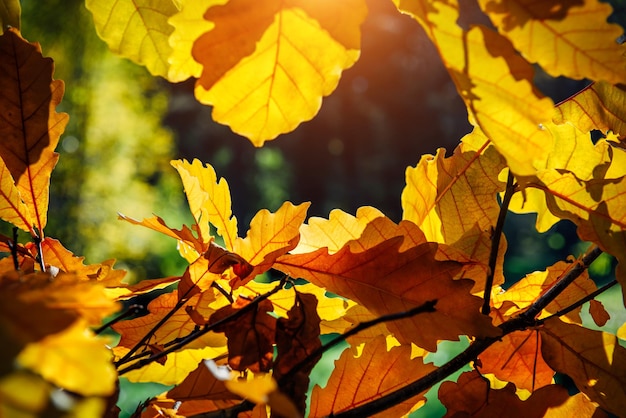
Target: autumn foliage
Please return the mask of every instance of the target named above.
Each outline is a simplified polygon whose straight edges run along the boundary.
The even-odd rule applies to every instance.
[[[424,392],[468,364],[474,369],[440,385],[439,396],[449,416],[623,416],[626,409],[626,325],[615,331],[601,329],[611,314],[595,298],[613,285],[626,286],[626,90],[626,50],[618,41],[623,29],[607,22],[612,7],[600,1],[479,0],[470,14],[455,1],[393,0],[399,11],[416,19],[435,46],[466,107],[472,128],[448,158],[443,150],[420,158],[415,167],[406,167],[406,185],[400,198],[404,218],[397,224],[373,207],[362,207],[354,215],[335,209],[326,218],[307,217],[308,203],[285,202],[275,213],[262,208],[246,226],[233,217],[229,185],[207,162],[179,160],[170,163],[179,174],[194,222],[176,230],[158,216],[137,220],[120,213],[119,219],[171,237],[188,266],[180,277],[154,278],[130,285],[111,260],[89,265],[45,233],[51,175],[59,156],[54,152],[69,116],[56,110],[64,93],[64,82],[53,79],[53,62],[19,34],[19,2],[4,0],[0,14],[4,29],[0,44],[0,218],[16,227],[13,236],[1,236],[0,285],[0,415],[34,417],[61,411],[83,417],[117,416],[118,376],[137,382],[157,382],[174,387],[138,406],[135,417],[248,416],[403,416],[425,405]],[[86,0],[98,34],[114,51],[173,83],[195,77],[195,98],[213,107],[213,118],[260,146],[313,117],[360,54],[360,26],[368,12],[364,0],[184,0],[134,1]],[[528,275],[504,290],[505,217],[508,211],[538,213],[536,228],[542,233],[561,220],[574,222],[580,239],[590,242],[589,251]],[[557,105],[533,84],[534,64],[552,76],[591,80],[587,87]],[[311,370],[329,348],[344,340],[351,346],[342,353],[326,386],[309,388]],[[618,260],[614,281],[598,289],[586,269],[603,251]],[[467,340],[470,347],[448,362],[436,367],[428,358],[442,340]],[[556,374],[570,377],[579,392],[573,395],[555,381]],[[598,328],[583,327],[580,311],[587,306]],[[145,308],[132,305],[141,294],[153,296]],[[107,328],[119,333],[119,341],[100,335]],[[274,269],[277,281],[258,280]],[[19,243],[17,229],[24,231],[30,239]],[[478,14],[489,27],[471,21]],[[320,335],[333,335],[322,345]],[[59,391],[69,402],[59,402]]]

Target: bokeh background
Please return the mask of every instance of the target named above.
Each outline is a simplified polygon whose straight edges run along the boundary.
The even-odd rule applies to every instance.
[[[76,255],[84,255],[91,264],[115,257],[118,267],[128,269],[131,281],[182,274],[186,264],[176,251],[176,243],[160,234],[117,220],[117,212],[139,219],[158,213],[174,228],[191,222],[182,186],[169,160],[197,158],[213,165],[219,176],[227,178],[233,198],[233,209],[242,230],[260,208],[277,209],[283,201],[312,201],[309,216],[326,216],[335,207],[353,214],[362,205],[375,206],[396,222],[401,219],[400,197],[407,165],[415,166],[423,154],[433,154],[442,146],[450,154],[462,136],[470,131],[465,108],[431,44],[417,23],[397,12],[389,0],[368,0],[370,14],[363,27],[361,58],[354,67],[344,72],[338,89],[324,101],[318,117],[259,149],[211,119],[211,109],[194,101],[193,82],[173,84],[152,76],[143,68],[111,54],[95,33],[91,17],[80,0],[23,0],[22,33],[27,40],[41,43],[44,55],[52,57],[56,64],[55,78],[65,80],[66,92],[59,110],[70,113],[70,122],[57,150],[62,155],[53,175],[47,235],[57,238]],[[508,286],[530,271],[542,269],[571,254],[578,255],[586,248],[569,222],[561,222],[544,235],[534,231],[534,215],[510,215],[504,228],[508,243],[505,270]],[[558,102],[585,86],[588,82],[550,78],[538,71],[536,81],[542,91]],[[610,280],[615,263],[610,256],[602,256],[593,266],[591,274],[600,284]],[[624,24],[624,1],[613,1],[615,21]],[[440,352],[442,362],[454,348]]]

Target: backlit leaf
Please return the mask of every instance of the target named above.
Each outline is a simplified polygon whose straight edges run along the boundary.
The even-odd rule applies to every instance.
[[[277,258],[296,247],[299,239],[299,229],[305,219],[307,210],[311,203],[304,203],[296,206],[289,202],[285,202],[274,214],[264,209],[258,212],[251,221],[250,226],[245,238],[237,238],[231,251],[238,254],[254,266],[254,270],[248,275],[248,280],[268,270]],[[235,288],[246,281],[237,281],[233,287]]]
[[[0,89],[3,93],[0,97],[0,113],[4,121],[0,125],[0,137],[5,138],[0,143],[0,156],[14,179],[22,200],[28,208],[39,234],[42,234],[47,221],[50,175],[59,157],[54,150],[68,121],[68,115],[54,111],[62,99],[64,88],[63,80],[52,80],[53,64],[51,58],[43,58],[38,44],[30,44],[23,39],[15,29],[10,29],[0,36],[0,54],[3,58],[0,64]]]
[[[539,64],[546,72],[555,77],[560,76],[576,79],[604,80],[614,84],[626,81],[626,64],[623,55],[626,50],[616,42],[623,31],[617,24],[608,24],[607,19],[613,10],[609,4],[591,0],[557,0],[537,2],[530,0],[479,0],[480,5],[489,16],[501,34],[505,35],[528,61]]]
[[[192,52],[194,59],[203,65],[203,71],[196,86],[196,96],[199,101],[213,106],[213,120],[229,125],[235,132],[247,137],[257,146],[297,127],[300,123],[311,119],[319,111],[322,97],[330,94],[337,86],[342,70],[351,67],[359,56],[360,25],[365,17],[366,9],[362,0],[350,0],[346,2],[321,1],[311,2],[293,0],[286,2],[275,0],[260,2],[248,0],[233,0],[222,6],[211,7],[203,17],[215,24],[215,28],[199,38],[194,45]]]
[[[543,356],[547,363],[558,372],[564,373],[572,378],[578,389],[607,411],[617,415],[621,414],[626,409],[626,349],[618,344],[617,338],[613,335],[591,330],[572,324],[565,324],[557,318],[546,321],[541,331],[543,345],[542,350]]]
[[[175,14],[178,10],[173,0],[86,0],[86,7],[92,13],[97,33],[107,44],[111,50],[141,65],[145,65],[151,74],[167,77],[169,68],[168,58],[172,50],[168,39],[174,28],[168,24],[168,19]]]
[[[231,207],[232,205],[230,192],[228,184],[224,178],[218,179],[214,169],[209,165],[204,165],[195,158],[192,163],[182,160],[177,160],[170,162],[178,171],[183,183],[191,211],[199,228],[201,237],[206,241],[210,236],[209,223],[215,226],[218,234],[224,239],[224,245],[232,251],[237,235],[237,219],[233,216]]]
[[[603,327],[607,323],[610,318],[610,314],[606,310],[603,305],[600,301],[594,299],[590,301],[589,312],[595,324],[599,327]]]
[[[407,346],[395,347],[388,350],[385,338],[381,336],[366,344],[361,355],[357,358],[353,349],[345,350],[339,359],[335,361],[335,367],[327,384],[323,389],[317,385],[313,388],[310,411],[310,416],[326,416],[347,410],[382,396],[400,388],[435,369],[432,364],[424,364],[422,357],[410,359],[411,349]],[[410,411],[416,404],[425,402],[422,393],[385,411],[385,416],[401,416]]]
[[[117,374],[111,360],[112,354],[106,346],[104,341],[93,336],[91,332],[86,329],[86,324],[78,320],[74,325],[57,334],[50,335],[39,341],[28,345],[18,356],[18,360],[21,365],[35,371],[51,382],[56,384],[63,388],[86,396],[95,395],[110,395],[116,388]]]
[[[32,217],[28,208],[22,200],[20,194],[10,173],[4,161],[0,160],[0,218],[14,225],[19,228],[32,234],[36,234],[33,228],[34,224]]]
[[[559,104],[555,109],[554,121],[559,124],[568,121],[576,125],[579,130],[586,132],[597,129],[605,133],[610,130],[622,137],[626,136],[626,93],[622,87],[601,81],[591,85]]]
[[[455,24],[459,18],[459,7],[457,1],[437,2],[427,2],[423,0],[393,0],[400,10],[413,16],[422,26],[439,51],[443,61],[467,107],[471,124],[479,126],[506,160],[511,170],[517,175],[532,175],[535,171],[535,165],[543,160],[552,146],[552,139],[549,133],[541,128],[542,123],[550,122],[554,104],[549,98],[543,97],[533,86],[533,69],[517,52],[507,39],[482,26],[474,26],[467,32]]]
[[[389,329],[400,342],[413,342],[420,347],[432,351],[436,351],[436,341],[443,339],[457,340],[459,335],[496,335],[500,332],[491,326],[489,318],[479,314],[481,299],[470,294],[473,282],[469,280],[454,280],[455,274],[462,268],[459,263],[451,261],[436,261],[437,244],[428,243],[422,244],[402,252],[398,251],[402,241],[401,236],[383,242],[367,251],[352,253],[347,246],[331,256],[323,249],[307,254],[286,255],[277,260],[274,267],[295,277],[301,277],[332,292],[348,298],[364,306],[374,314],[379,315],[406,311],[430,300],[437,300],[435,313],[424,313],[408,319],[387,323]]]

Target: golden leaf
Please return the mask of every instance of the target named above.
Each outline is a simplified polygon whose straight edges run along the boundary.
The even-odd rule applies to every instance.
[[[213,106],[213,120],[229,125],[233,131],[247,137],[256,146],[294,129],[302,122],[312,119],[320,108],[322,97],[328,95],[336,88],[342,71],[354,64],[359,55],[359,27],[365,17],[366,9],[363,0],[352,0],[341,2],[325,1],[307,2],[293,0],[285,3],[275,0],[260,2],[249,0],[232,0],[223,6],[213,6],[207,12],[204,17],[215,24],[215,28],[199,38],[194,45],[192,52],[194,59],[205,66],[194,93],[199,101]]]
[[[604,80],[614,84],[626,82],[626,63],[623,55],[626,50],[615,41],[624,31],[619,25],[606,22],[613,9],[608,4],[592,0],[557,0],[537,2],[532,0],[479,0],[480,5],[489,16],[501,34],[505,35],[528,61],[539,64],[546,72],[555,77],[560,76],[576,79]]]
[[[173,0],[86,0],[86,8],[92,13],[97,33],[107,44],[111,50],[141,65],[145,65],[151,74],[167,77],[169,69],[168,58],[172,51],[168,39],[174,28],[168,24],[168,18],[179,12]]]

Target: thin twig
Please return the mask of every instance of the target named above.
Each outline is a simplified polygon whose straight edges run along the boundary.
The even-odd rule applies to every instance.
[[[575,303],[541,320],[543,322],[554,317],[559,317],[565,315],[575,309],[581,306],[585,303],[593,299],[599,295],[617,284],[617,280],[615,279],[581,299]]]
[[[43,255],[43,251],[42,240],[39,236],[34,236],[33,240],[36,245],[38,250],[38,254],[36,258],[37,261],[39,262],[40,268],[42,272],[46,272],[45,264]]]
[[[405,311],[381,316],[369,321],[362,322],[340,335],[335,337],[319,348],[311,353],[305,358],[285,373],[281,380],[294,375],[310,362],[320,356],[331,348],[350,337],[362,331],[382,323],[405,319],[423,313],[432,312],[436,311],[435,306],[438,300],[431,300],[409,310]],[[280,386],[284,382],[278,382]]]
[[[104,324],[98,328],[94,330],[94,334],[98,335],[99,334],[116,323],[122,320],[138,313],[145,309],[144,305],[134,304],[129,306],[127,310],[123,313],[109,321]]]
[[[285,276],[275,288],[264,294],[260,295],[255,298],[247,305],[230,315],[216,322],[188,335],[188,336],[182,339],[176,344],[160,352],[154,354],[149,357],[132,364],[118,371],[118,375],[122,375],[130,371],[138,369],[159,359],[165,357],[169,354],[178,350],[216,328],[223,324],[237,319],[254,308],[261,302],[280,290],[288,280],[288,276]]]
[[[226,297],[226,298],[231,304],[234,303],[234,300],[231,294],[228,292],[221,286],[215,281],[213,281],[210,286],[218,290],[222,295]]]
[[[18,247],[18,229],[17,227],[13,227],[13,240],[8,242],[9,248],[10,248],[13,261],[15,270],[18,271],[20,270],[18,255],[17,249]]]
[[[493,230],[491,240],[492,241],[488,264],[488,271],[486,280],[483,300],[483,304],[481,312],[485,315],[489,315],[490,311],[490,299],[494,278],[500,242],[503,230],[504,224],[510,201],[516,189],[516,185],[514,183],[514,177],[510,170],[509,170],[505,192],[502,201],[496,224]]]

